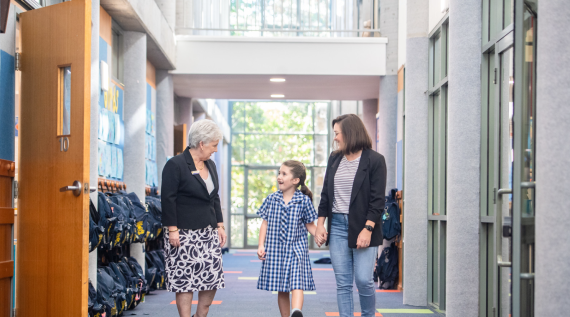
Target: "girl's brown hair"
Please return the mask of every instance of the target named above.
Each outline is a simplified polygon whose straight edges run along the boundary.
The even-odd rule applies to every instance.
[[[336,150],[335,153],[341,153],[345,155],[359,152],[360,150],[371,149],[372,147],[372,141],[361,119],[356,114],[348,114],[339,116],[332,121],[333,130],[335,124],[339,124],[345,145],[343,149]]]
[[[303,163],[295,160],[286,160],[282,165],[289,167],[293,176],[293,178],[299,178],[300,180],[298,185],[296,186],[301,186],[300,191],[307,196],[312,200],[313,196],[312,193],[305,183],[306,179],[306,169]]]

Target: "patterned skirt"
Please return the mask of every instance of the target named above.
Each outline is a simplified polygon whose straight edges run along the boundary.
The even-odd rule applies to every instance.
[[[167,279],[167,289],[171,292],[190,292],[221,289],[225,287],[222,259],[222,255],[219,238],[217,229],[210,227],[196,230],[179,230],[180,247],[174,247],[169,244],[169,234],[167,228],[164,233],[165,245],[165,256]]]

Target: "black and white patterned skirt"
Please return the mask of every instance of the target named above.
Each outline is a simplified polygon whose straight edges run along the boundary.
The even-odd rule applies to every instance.
[[[168,229],[165,229],[164,235],[165,243],[165,257],[167,278],[167,289],[172,292],[190,292],[221,289],[225,287],[222,259],[222,255],[218,233],[218,230],[210,226],[206,228],[195,230],[179,230],[180,247],[174,247],[170,245]]]

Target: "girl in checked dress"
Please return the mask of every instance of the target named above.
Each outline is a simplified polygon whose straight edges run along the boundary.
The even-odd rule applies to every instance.
[[[313,207],[312,194],[305,184],[306,176],[306,168],[300,161],[288,160],[281,165],[277,179],[280,190],[268,196],[264,201],[258,212],[263,220],[259,235],[258,258],[263,261],[257,287],[258,289],[278,292],[278,305],[282,317],[302,317],[303,291],[316,290],[310,264],[307,235],[308,230],[314,237],[316,229],[314,222],[317,218],[317,213]],[[292,292],[292,305],[290,305],[289,292]],[[321,241],[316,241],[321,245]]]

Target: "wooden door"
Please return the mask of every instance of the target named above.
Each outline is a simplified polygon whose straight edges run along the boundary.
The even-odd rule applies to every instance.
[[[183,152],[188,145],[187,136],[187,126],[186,124],[182,124],[180,125],[175,125],[174,128],[174,153],[170,154],[172,155],[177,155]]]
[[[15,163],[10,161],[0,159],[0,317],[9,317],[12,305],[11,301],[12,297],[12,281],[14,264],[12,256],[13,246],[12,226],[14,222],[14,212],[13,205],[12,184],[15,173]]]
[[[74,0],[20,14],[22,42],[21,65],[21,131],[20,141],[18,239],[16,266],[16,312],[18,317],[63,316],[87,316],[88,286],[88,214],[90,95],[91,5],[91,0]],[[59,191],[64,187],[74,185],[76,181],[79,191]]]

